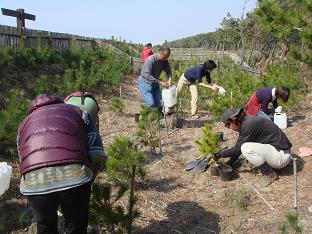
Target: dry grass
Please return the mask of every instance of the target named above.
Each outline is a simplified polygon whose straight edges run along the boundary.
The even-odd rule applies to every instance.
[[[201,173],[189,173],[184,170],[185,163],[199,156],[194,140],[201,137],[201,125],[206,122],[210,122],[209,113],[203,112],[203,117],[197,121],[193,122],[188,119],[188,115],[184,113],[188,126],[178,130],[169,136],[164,138],[162,143],[163,149],[163,155],[151,156],[147,168],[149,179],[146,183],[139,183],[136,193],[138,197],[138,208],[142,215],[136,222],[135,233],[259,233],[279,233],[278,226],[293,207],[293,181],[291,165],[279,172],[279,180],[271,185],[271,192],[261,194],[274,208],[274,212],[270,210],[268,206],[252,192],[249,198],[247,209],[238,209],[228,202],[230,192],[239,189],[250,189],[248,183],[252,183],[260,177],[250,172],[240,173],[240,178],[230,182],[222,182],[220,178],[211,176],[209,172]],[[135,82],[136,76],[126,78],[121,88],[122,92],[122,98],[125,104],[125,114],[121,116],[115,114],[108,109],[108,100],[104,97],[99,97],[101,109],[100,118],[100,131],[105,147],[118,135],[126,135],[132,137],[136,128],[134,114],[139,112],[141,104]],[[304,225],[304,233],[312,233],[312,215],[308,213],[307,209],[312,203],[312,184],[312,158],[307,157],[303,168],[298,174],[299,188],[299,217]],[[312,126],[309,120],[312,116],[312,112],[305,113],[292,113],[292,115],[306,115],[306,120],[299,120],[285,131],[294,145],[293,149],[295,153],[300,146],[312,146]],[[222,143],[221,147],[234,145],[237,136],[236,133],[224,128],[221,123],[215,122],[216,130],[225,132],[230,140]],[[166,134],[166,130],[162,128],[162,136]],[[25,233],[21,231],[16,233]]]

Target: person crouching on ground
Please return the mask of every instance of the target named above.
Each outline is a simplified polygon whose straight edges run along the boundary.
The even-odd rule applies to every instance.
[[[189,87],[191,94],[191,112],[192,118],[197,119],[200,117],[196,114],[197,112],[197,108],[198,94],[196,81],[197,81],[199,86],[211,89],[212,90],[218,92],[221,87],[223,91],[225,94],[225,91],[222,87],[215,84],[212,84],[211,76],[210,75],[211,73],[217,66],[215,62],[211,60],[207,60],[203,65],[196,66],[189,69],[184,73],[181,76],[178,82],[177,89],[177,96],[178,98],[181,91],[185,86]],[[206,77],[207,81],[208,84],[203,83],[203,77]]]
[[[37,224],[37,233],[58,233],[58,224],[57,211],[59,204],[65,219],[65,233],[87,233],[89,203],[91,191],[91,184],[94,179],[104,164],[106,159],[102,143],[101,138],[96,129],[94,122],[88,113],[82,111],[76,106],[64,103],[62,99],[55,95],[43,94],[35,98],[30,104],[27,117],[21,123],[18,130],[17,142],[18,152],[20,160],[20,172],[21,176],[20,187],[21,193],[26,196],[29,203],[33,210]]]
[[[170,66],[168,60],[170,56],[171,51],[169,47],[161,47],[157,53],[148,57],[144,64],[140,75],[137,81],[137,84],[141,95],[145,103],[148,107],[157,108],[160,112],[163,107],[163,102],[161,93],[160,88],[160,83],[165,86],[169,88],[172,84],[171,74],[172,75]],[[168,78],[168,82],[162,82],[160,79],[160,75],[162,71],[165,71]]]
[[[263,117],[271,120],[270,115],[274,114],[275,110],[278,106],[277,99],[281,99],[285,104],[288,100],[290,95],[290,91],[288,87],[287,87],[281,86],[283,87],[271,87],[259,89],[251,96],[245,108],[246,111],[248,115],[258,116]],[[275,109],[270,109],[268,106],[272,101],[273,107]]]
[[[228,109],[223,114],[221,118],[226,127],[235,131],[239,132],[239,136],[235,146],[227,150],[225,150],[216,155],[217,159],[230,157],[228,164],[232,165],[241,154],[254,166],[259,168],[259,169],[263,175],[261,179],[257,182],[257,187],[262,188],[267,186],[277,179],[277,173],[272,169],[279,169],[287,166],[291,159],[291,155],[290,151],[292,144],[280,128],[271,121],[265,118],[254,116],[248,116],[243,109]]]

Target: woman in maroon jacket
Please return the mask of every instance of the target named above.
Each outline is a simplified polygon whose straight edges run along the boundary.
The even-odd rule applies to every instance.
[[[91,184],[93,180],[105,161],[105,156],[101,138],[96,130],[95,125],[89,113],[81,111],[78,107],[64,103],[62,99],[54,95],[44,94],[35,98],[30,104],[27,117],[22,122],[19,127],[17,144],[20,161],[20,172],[21,176],[20,187],[21,193],[27,197],[29,203],[33,210],[37,223],[37,233],[58,233],[57,216],[57,210],[60,205],[65,218],[65,229],[66,233],[86,233],[88,224],[88,213],[91,190]]]
[[[281,99],[283,102],[287,102],[290,95],[290,91],[288,87],[281,86],[283,87],[271,87],[259,89],[251,96],[245,108],[247,114],[250,115],[263,117],[269,119],[271,118],[268,116],[274,114],[275,110],[278,106],[277,99]],[[275,109],[270,109],[268,106],[272,101],[273,107]]]

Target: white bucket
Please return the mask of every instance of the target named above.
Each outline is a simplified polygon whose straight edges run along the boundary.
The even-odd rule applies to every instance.
[[[274,116],[274,123],[281,129],[286,129],[287,127],[287,117],[286,113],[275,113]]]
[[[173,85],[171,87],[163,89],[162,92],[162,97],[164,104],[165,107],[170,107],[174,106],[177,102],[176,91],[176,87],[177,86]]]
[[[5,162],[1,162],[0,165],[0,196],[7,190],[9,189],[11,176],[12,174],[12,167],[6,164],[8,163]]]

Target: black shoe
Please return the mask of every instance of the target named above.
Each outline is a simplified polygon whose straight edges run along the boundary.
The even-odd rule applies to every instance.
[[[265,163],[259,167],[258,168],[261,172],[263,175],[261,179],[256,183],[257,187],[262,188],[269,186],[270,184],[276,180],[277,180],[277,175],[275,171],[266,163]]]

